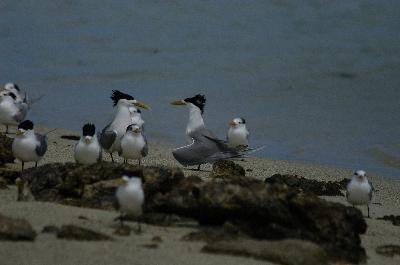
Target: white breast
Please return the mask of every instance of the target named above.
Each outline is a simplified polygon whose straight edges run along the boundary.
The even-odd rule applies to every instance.
[[[372,188],[371,187],[368,182],[361,182],[353,180],[348,184],[347,189],[347,198],[348,202],[355,205],[359,205],[368,204],[370,201],[370,193]]]
[[[142,213],[142,207],[144,200],[144,193],[142,188],[128,183],[126,186],[122,186],[118,188],[116,195],[118,201],[120,206],[120,210],[125,213],[129,215],[136,216],[140,216]]]
[[[99,143],[95,140],[94,140],[89,144],[84,143],[81,139],[76,146],[75,149],[74,157],[76,162],[83,164],[93,164],[97,162],[98,162],[101,153],[101,149]]]
[[[121,156],[127,159],[138,159],[142,158],[142,154],[141,152],[144,147],[145,147],[146,143],[143,136],[141,134],[135,135],[137,134],[134,135],[130,133],[126,133],[121,140]]]
[[[12,146],[13,155],[18,159],[23,162],[39,161],[42,158],[38,156],[36,152],[36,148],[39,144],[39,142],[33,137],[18,137],[14,139]]]
[[[228,141],[228,146],[234,148],[240,146],[248,146],[248,132],[246,128],[229,128],[228,133],[228,137],[227,135]]]

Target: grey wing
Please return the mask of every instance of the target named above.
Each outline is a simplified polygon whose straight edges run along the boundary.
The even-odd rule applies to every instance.
[[[35,133],[36,139],[39,141],[39,145],[35,147],[37,148],[35,150],[38,156],[42,156],[46,153],[47,149],[47,136]]]
[[[145,145],[141,151],[141,155],[144,157],[147,156],[148,152],[148,145],[146,137],[143,135],[144,141],[145,141]]]
[[[101,147],[102,147],[105,149],[110,149],[115,140],[117,136],[117,135],[114,131],[110,130],[109,131],[110,124],[108,124],[102,131],[99,139]]]
[[[371,187],[369,194],[369,199],[371,202],[373,194],[375,190],[375,189],[371,182],[369,182],[369,183]]]

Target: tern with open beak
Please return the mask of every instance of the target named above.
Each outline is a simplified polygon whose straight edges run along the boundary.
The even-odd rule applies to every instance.
[[[102,131],[100,138],[100,143],[103,149],[110,154],[112,161],[114,161],[112,154],[114,152],[120,152],[120,142],[121,138],[125,133],[127,128],[132,122],[132,116],[130,110],[131,107],[139,107],[147,110],[151,109],[147,105],[134,99],[131,95],[126,94],[117,90],[113,90],[111,97],[113,101],[115,110],[115,114],[112,122],[107,125]]]

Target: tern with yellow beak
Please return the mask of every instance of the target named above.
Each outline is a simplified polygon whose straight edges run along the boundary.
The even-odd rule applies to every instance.
[[[101,161],[102,157],[102,149],[98,140],[96,133],[96,129],[94,124],[88,123],[83,126],[82,131],[82,135],[79,141],[76,145],[74,151],[74,157],[76,162],[82,164],[93,164]]]
[[[226,142],[215,137],[215,136],[210,130],[206,129],[203,119],[203,115],[206,99],[204,95],[198,94],[193,97],[171,102],[172,105],[186,105],[189,110],[189,118],[186,130],[186,135],[190,142],[188,145],[174,149],[172,153],[175,159],[181,164],[185,166],[198,165],[198,171],[200,169],[201,164],[210,163],[220,159],[227,159],[241,156],[241,154],[232,148],[229,147]]]
[[[14,157],[15,157],[22,162],[22,172],[24,169],[24,162],[35,162],[35,167],[37,167],[38,161],[43,157],[47,150],[47,136],[39,134],[34,132],[34,126],[33,122],[29,120],[26,120],[18,125],[18,129],[12,145],[12,150]]]
[[[100,138],[100,143],[103,149],[110,154],[112,161],[114,162],[112,154],[114,152],[120,152],[120,141],[125,132],[127,127],[132,123],[132,117],[130,109],[132,107],[137,107],[149,110],[150,108],[145,104],[136,100],[130,95],[117,90],[113,90],[111,97],[114,103],[115,113],[113,121],[106,126],[102,131]]]

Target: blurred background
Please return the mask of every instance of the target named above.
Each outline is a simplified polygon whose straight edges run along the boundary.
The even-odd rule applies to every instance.
[[[203,92],[207,98],[205,113],[206,126],[222,138],[226,135],[229,120],[235,117],[246,117],[252,146],[266,145],[265,149],[256,155],[269,158],[312,162],[355,169],[360,168],[383,176],[400,177],[400,37],[399,0],[375,1],[362,0],[354,1],[280,0],[272,1],[230,0],[208,1],[130,1],[126,0],[116,1],[54,1],[2,0],[0,6],[0,83],[15,82],[33,97],[45,95],[32,109],[28,117],[33,121],[51,127],[60,127],[79,130],[86,121],[94,122],[101,130],[112,118],[112,103],[109,97],[112,89],[118,89],[131,94],[152,107],[151,111],[143,113],[149,141],[161,141],[175,146],[185,143],[184,133],[188,114],[185,108],[171,107],[168,102]]]

